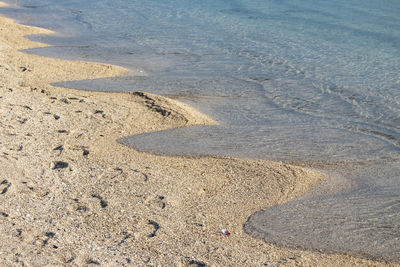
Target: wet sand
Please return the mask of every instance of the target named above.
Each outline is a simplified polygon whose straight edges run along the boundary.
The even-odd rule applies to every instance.
[[[339,254],[326,254],[278,247],[250,237],[243,230],[243,225],[252,214],[261,209],[290,200],[303,194],[325,178],[312,169],[275,162],[215,157],[193,158],[157,156],[135,151],[118,143],[119,138],[130,135],[197,124],[213,124],[213,121],[190,107],[169,99],[146,93],[105,93],[74,90],[50,86],[55,82],[117,76],[127,72],[123,68],[102,64],[46,58],[22,53],[17,50],[45,46],[23,38],[28,34],[52,34],[48,30],[18,25],[9,19],[0,18],[0,114],[0,225],[2,233],[0,237],[0,265],[5,266],[190,266],[378,266],[396,265]],[[220,232],[225,228],[231,233],[228,237]]]

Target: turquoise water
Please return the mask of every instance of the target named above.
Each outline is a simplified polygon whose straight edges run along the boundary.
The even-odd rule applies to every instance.
[[[146,91],[172,97],[190,104],[216,119],[221,125],[210,127],[199,126],[122,138],[120,142],[140,150],[161,154],[186,155],[223,155],[278,160],[335,163],[336,169],[320,167],[332,177],[311,195],[287,204],[272,208],[251,217],[245,229],[252,235],[283,245],[352,253],[369,257],[399,260],[400,190],[400,2],[396,0],[366,1],[349,0],[327,1],[320,0],[262,1],[231,0],[177,1],[100,0],[96,1],[36,0],[9,0],[11,7],[1,11],[23,23],[54,29],[59,33],[53,36],[34,36],[30,38],[54,44],[52,48],[31,50],[26,52],[49,56],[100,61],[124,66],[132,69],[132,73],[119,78],[61,83],[60,85],[83,89],[109,91]],[[285,213],[296,219],[296,227],[281,214]],[[339,186],[337,181],[344,185],[332,193],[332,184]],[[354,165],[354,169],[346,167],[349,162]]]

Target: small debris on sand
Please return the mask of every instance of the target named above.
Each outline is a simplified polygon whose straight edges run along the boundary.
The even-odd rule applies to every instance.
[[[52,161],[50,164],[50,169],[63,169],[68,167],[70,165],[66,162],[60,161]]]

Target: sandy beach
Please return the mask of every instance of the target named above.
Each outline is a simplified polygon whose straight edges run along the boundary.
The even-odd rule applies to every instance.
[[[145,93],[103,93],[53,87],[50,83],[65,81],[117,76],[129,71],[124,68],[97,63],[61,60],[22,53],[21,49],[47,46],[24,38],[27,34],[53,34],[48,30],[16,24],[13,20],[0,17],[0,114],[0,225],[2,233],[0,237],[0,266],[399,266],[398,264],[369,260],[341,254],[324,254],[320,252],[281,248],[250,237],[243,230],[243,225],[251,214],[259,210],[297,197],[325,179],[320,173],[311,169],[277,162],[213,157],[191,158],[159,156],[138,152],[116,142],[119,138],[130,135],[197,124],[214,124],[213,120],[186,105],[167,98]],[[228,229],[230,236],[222,234],[222,229]]]

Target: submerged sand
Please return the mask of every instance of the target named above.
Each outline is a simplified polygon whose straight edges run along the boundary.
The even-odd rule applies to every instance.
[[[243,230],[243,225],[251,214],[259,210],[300,196],[323,179],[322,175],[314,170],[274,162],[214,157],[192,158],[157,156],[139,152],[117,143],[117,139],[129,135],[197,124],[213,124],[213,121],[190,107],[169,99],[145,93],[106,93],[81,91],[50,86],[54,82],[116,76],[127,72],[124,68],[102,64],[47,58],[21,53],[19,49],[47,46],[24,38],[28,34],[52,34],[47,30],[19,25],[10,19],[0,18],[0,227],[0,265],[5,266],[191,266],[385,266],[390,264],[339,254],[329,254],[282,248],[249,237]],[[222,235],[221,229],[227,229],[232,235]]]

